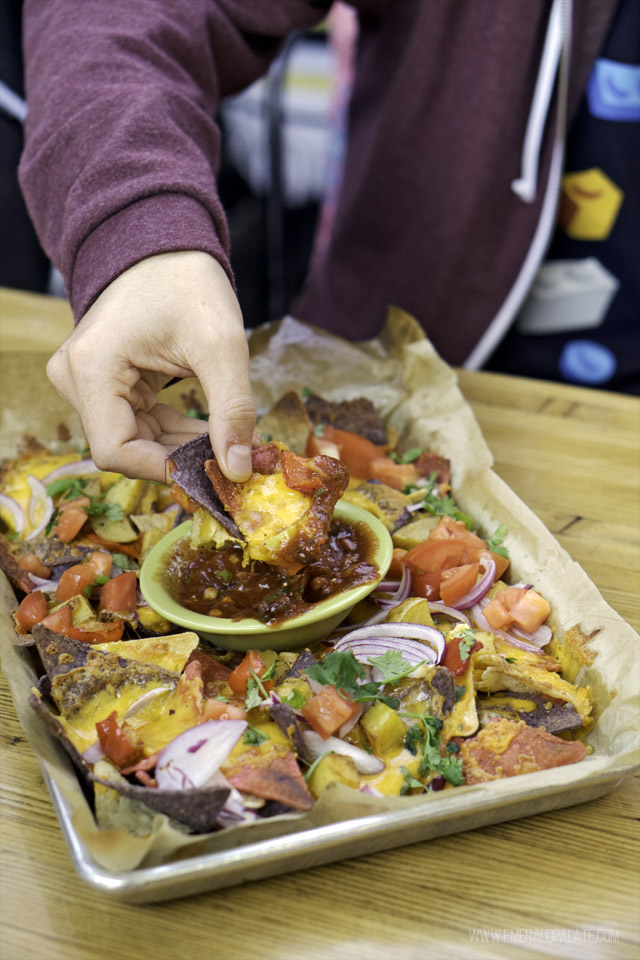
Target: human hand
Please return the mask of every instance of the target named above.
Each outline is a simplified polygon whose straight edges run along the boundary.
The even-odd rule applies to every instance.
[[[203,433],[203,423],[157,402],[157,394],[171,379],[198,376],[208,403],[210,441],[223,473],[231,480],[242,481],[251,474],[251,449],[255,423],[255,409],[249,381],[247,342],[239,305],[223,267],[210,255],[196,250],[155,255],[126,270],[103,291],[47,365],[47,373],[56,390],[79,412],[94,461],[99,468],[151,480],[165,480],[165,458],[177,445]]]

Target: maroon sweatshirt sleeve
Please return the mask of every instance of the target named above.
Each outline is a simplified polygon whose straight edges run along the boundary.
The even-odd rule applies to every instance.
[[[215,172],[219,157],[219,133],[214,118],[221,97],[243,89],[267,69],[285,35],[292,29],[310,27],[322,17],[321,5],[303,0],[95,0],[25,0],[24,37],[27,100],[26,143],[20,166],[20,184],[44,249],[62,273],[76,319],[82,316],[98,295],[114,278],[138,261],[153,254],[188,249],[208,252],[219,260],[230,275],[227,223],[216,191]]]

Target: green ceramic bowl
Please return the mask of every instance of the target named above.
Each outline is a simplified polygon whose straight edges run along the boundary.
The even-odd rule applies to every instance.
[[[177,542],[189,535],[191,520],[181,524],[165,536],[150,552],[143,564],[140,576],[140,587],[143,595],[151,608],[171,622],[194,632],[220,648],[239,651],[269,649],[278,651],[302,649],[327,637],[346,617],[356,604],[369,594],[385,575],[391,562],[393,545],[390,535],[380,520],[365,510],[340,500],[335,508],[335,516],[348,522],[359,522],[366,524],[377,543],[374,558],[379,570],[379,576],[375,581],[353,588],[315,605],[313,609],[276,627],[270,627],[252,618],[235,621],[222,618],[214,618],[193,612],[179,604],[171,595],[164,584],[162,575],[172,549]]]

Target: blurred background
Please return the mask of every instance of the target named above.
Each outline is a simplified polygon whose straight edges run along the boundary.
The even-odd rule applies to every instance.
[[[582,105],[570,128],[556,230],[547,257],[516,321],[485,366],[491,370],[640,394],[640,177],[640,1],[622,0],[601,57],[596,61]],[[218,187],[229,221],[232,261],[246,326],[250,328],[283,315],[301,288],[313,257],[320,254],[329,234],[339,186],[358,20],[350,7],[337,2],[324,26],[310,33],[292,35],[268,75],[246,91],[223,102],[218,119],[223,133],[223,154]],[[62,280],[41,249],[20,193],[16,173],[22,147],[25,106],[20,43],[21,0],[2,0],[0,14],[0,286],[64,296]]]

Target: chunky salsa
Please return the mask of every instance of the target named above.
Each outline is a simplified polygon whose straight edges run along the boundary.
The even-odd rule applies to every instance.
[[[316,558],[294,574],[287,574],[286,569],[255,560],[242,567],[243,549],[239,544],[231,544],[222,549],[208,546],[192,550],[188,540],[182,541],[173,552],[166,568],[165,583],[179,603],[196,613],[236,620],[253,617],[270,626],[274,626],[310,610],[315,604],[357,586],[373,581],[379,574],[373,558],[376,546],[366,525],[335,520],[331,524],[329,535]]]

